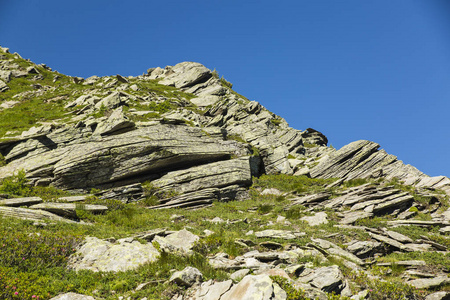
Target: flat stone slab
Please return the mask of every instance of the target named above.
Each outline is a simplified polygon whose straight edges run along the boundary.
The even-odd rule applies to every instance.
[[[410,220],[397,220],[393,221],[388,221],[387,224],[392,225],[408,225],[427,226],[425,227],[434,226],[439,226],[441,227],[450,226],[450,222],[434,221],[411,220]]]
[[[297,238],[298,237],[304,236],[306,234],[303,232],[294,232],[286,230],[265,230],[263,231],[255,232],[255,236],[259,238],[277,238],[284,239],[288,240]]]
[[[421,260],[410,260],[408,261],[403,261],[391,262],[381,263],[377,263],[377,266],[389,266],[396,265],[410,267],[422,266],[426,265],[426,262]]]
[[[8,207],[0,207],[0,215],[7,217],[11,217],[28,220],[37,221],[45,221],[49,220],[54,221],[59,221],[69,223],[79,223],[74,221],[63,218],[53,213],[41,210],[24,208]]]
[[[67,202],[78,202],[85,201],[88,196],[86,195],[83,195],[79,196],[70,196],[58,198],[58,200],[64,201]]]
[[[418,289],[425,289],[436,288],[442,286],[442,285],[450,283],[450,278],[449,278],[445,276],[439,276],[439,277],[423,279],[417,279],[406,282]]]
[[[406,245],[403,244],[391,238],[377,234],[369,232],[369,235],[376,240],[394,247],[400,250],[407,251],[414,251],[414,249],[412,249]]]
[[[44,201],[39,197],[27,197],[23,198],[12,198],[8,199],[0,200],[0,206],[14,207],[27,206],[28,206],[41,203]]]
[[[91,296],[84,295],[71,292],[63,294],[61,294],[57,296],[50,299],[51,300],[95,300],[95,298]]]
[[[101,213],[107,211],[109,207],[102,205],[81,204],[69,203],[54,203],[48,202],[46,203],[41,203],[36,205],[30,206],[30,209],[38,209],[47,211],[58,215],[68,217],[75,218],[77,217],[76,210],[80,209],[94,213]]]

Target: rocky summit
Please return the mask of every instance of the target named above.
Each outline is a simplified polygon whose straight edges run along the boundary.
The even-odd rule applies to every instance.
[[[365,140],[355,141],[337,150],[329,146],[326,135],[311,128],[302,130],[291,128],[284,119],[234,91],[231,83],[199,63],[183,62],[176,65],[149,69],[141,76],[73,77],[58,73],[45,65],[38,65],[0,46],[0,248],[0,299],[194,299],[213,300],[236,299],[450,299],[450,201],[450,179],[443,176],[431,177],[382,150],[377,143]]]

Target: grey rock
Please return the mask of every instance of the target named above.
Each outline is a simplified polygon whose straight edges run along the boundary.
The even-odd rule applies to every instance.
[[[257,300],[286,299],[287,297],[286,292],[273,282],[268,275],[247,275],[238,284],[234,286],[219,299],[224,300]]]
[[[277,196],[282,195],[282,192],[277,189],[273,188],[269,188],[271,189],[264,189],[261,193],[261,195],[273,195]]]
[[[306,222],[311,226],[317,226],[323,224],[328,224],[327,215],[325,212],[320,212],[316,213],[312,216],[305,216],[299,219]]]
[[[385,263],[377,263],[377,266],[391,266],[395,264],[395,265],[408,267],[412,267],[425,266],[426,264],[426,262],[421,260],[411,260],[407,261],[398,261],[394,263],[389,262]]]
[[[332,293],[330,292],[334,292],[339,295],[343,288],[343,281],[344,279],[339,267],[334,265],[335,266],[325,267],[319,268],[314,270],[310,270],[310,272],[304,275],[305,271],[301,274],[297,281],[303,283],[307,283],[316,288],[318,288],[325,292]]]
[[[382,244],[378,242],[374,241],[357,241],[355,242],[350,244],[346,249],[360,258],[366,258],[381,250],[381,248]]]
[[[250,185],[251,181],[251,172],[250,161],[248,157],[243,157],[241,158],[207,164],[190,168],[183,170],[170,172],[151,183],[161,191],[170,190],[181,193],[192,192],[207,187],[211,188],[218,187],[222,187],[234,185],[241,185],[243,186]]]
[[[213,95],[204,95],[191,99],[190,101],[194,104],[200,107],[204,107],[213,105],[222,99],[221,98],[221,97]]]
[[[443,285],[448,284],[450,283],[450,279],[446,276],[438,276],[438,277],[426,279],[417,279],[409,281],[407,283],[418,289],[428,289],[437,288]]]
[[[146,174],[147,178],[154,178],[163,170],[172,170],[186,167],[186,165],[196,165],[217,160],[226,159],[235,152],[234,144],[221,144],[218,140],[206,136],[200,129],[183,126],[155,125],[108,137],[77,140],[63,147],[50,148],[36,145],[29,151],[30,155],[14,160],[4,167],[0,167],[0,178],[12,175],[21,169],[25,170],[29,179],[34,182],[44,177],[51,178],[56,187],[70,189],[89,188],[113,183],[117,186],[133,183],[128,181],[120,184],[119,181],[125,181],[131,178],[137,179],[136,175]],[[212,171],[216,172],[216,178],[220,181],[216,185],[238,184],[247,185],[251,184],[250,163],[248,157],[246,161],[242,160],[232,160],[221,165],[211,165],[209,176],[213,181]],[[196,182],[200,183],[204,172],[208,173],[200,165],[197,170]],[[229,176],[221,176],[221,166],[231,171]],[[31,155],[33,148],[40,152]],[[191,191],[197,189],[198,186],[190,188]],[[52,137],[57,133],[51,133],[48,138]],[[185,179],[189,177],[186,171]]]
[[[413,240],[410,238],[404,235],[394,231],[390,231],[388,230],[384,232],[386,234],[391,238],[396,240],[402,243],[413,243]]]
[[[95,104],[95,108],[99,110],[102,106],[106,109],[114,109],[118,107],[126,104],[129,100],[129,95],[126,94],[122,92],[113,92],[113,93]]]
[[[243,269],[236,271],[230,275],[230,278],[233,280],[238,281],[240,280],[247,275],[250,271],[250,269]]]
[[[59,216],[55,214],[45,211],[41,210],[37,210],[25,208],[9,207],[0,207],[0,215],[4,217],[10,217],[28,220],[37,221],[56,221],[68,223],[77,223],[77,222],[66,219]]]
[[[173,282],[181,286],[189,287],[196,283],[201,281],[203,277],[203,274],[196,268],[194,268],[189,266],[187,267],[181,271],[176,271],[178,272],[173,273],[169,280],[169,282]]]
[[[94,134],[104,135],[108,135],[122,133],[128,131],[133,130],[136,124],[123,114],[122,107],[118,107],[120,108],[115,109],[112,113],[108,118],[108,119],[98,124],[94,132]]]
[[[95,272],[99,271],[108,272],[112,271],[113,272],[124,271],[134,269],[145,263],[156,261],[159,256],[159,253],[151,243],[142,244],[138,241],[131,239],[123,239],[114,244],[110,242],[93,237],[86,237],[83,245],[77,249],[76,253],[72,255],[69,264],[69,268],[76,270],[91,270]]]
[[[109,207],[102,205],[83,204],[67,203],[57,203],[47,202],[43,203],[37,204],[30,206],[30,209],[35,209],[47,211],[64,217],[77,218],[77,210],[82,210],[87,211],[93,213],[102,213],[107,211]]]
[[[439,291],[441,292],[437,292],[427,295],[425,298],[425,300],[450,300],[450,292],[444,291]]]
[[[24,198],[15,198],[0,200],[0,206],[17,207],[24,206],[28,206],[41,203],[44,201],[39,197],[26,197]]]
[[[207,80],[212,76],[211,71],[202,65],[198,63],[192,62],[184,62],[176,65],[170,69],[171,74],[165,77],[163,80],[159,81],[159,84],[174,86],[177,88],[183,88],[190,87],[198,83],[203,82]]]
[[[70,196],[62,197],[58,198],[58,200],[71,203],[74,202],[81,202],[86,200],[88,196],[84,195],[79,195],[81,196]]]
[[[12,72],[7,70],[0,70],[0,80],[1,80],[7,83],[11,80],[12,74]]]
[[[450,226],[447,226],[442,228],[438,231],[442,234],[450,234]]]
[[[196,242],[200,239],[197,235],[193,234],[185,229],[176,232],[171,234],[165,237],[155,236],[153,241],[158,243],[162,251],[172,252],[189,253]]]
[[[9,90],[9,87],[4,81],[0,80],[0,93]]]
[[[227,292],[231,288],[232,284],[233,284],[231,280],[229,280],[221,282],[215,282],[211,280],[208,281],[203,283],[202,283],[198,290],[197,291],[194,297],[195,300],[220,300],[223,294]]]
[[[95,298],[91,296],[84,295],[71,292],[63,294],[61,294],[57,296],[50,299],[51,300],[95,300]]]
[[[255,232],[255,236],[259,238],[277,238],[284,239],[288,240],[297,238],[297,237],[305,235],[305,233],[299,232],[294,232],[286,230],[272,230],[268,229],[270,230],[258,231],[260,232]]]
[[[343,249],[337,245],[329,241],[317,238],[311,238],[311,242],[312,241],[315,243],[321,248],[325,250],[330,254],[333,254],[357,263],[358,265],[362,265],[363,261],[359,258],[353,254]]]

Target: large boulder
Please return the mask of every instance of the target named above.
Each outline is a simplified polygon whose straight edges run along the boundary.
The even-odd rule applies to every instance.
[[[159,256],[159,251],[150,243],[142,244],[138,241],[131,238],[123,239],[113,243],[93,237],[86,237],[85,242],[82,246],[78,248],[75,254],[71,256],[71,260],[68,267],[75,270],[91,270],[95,272],[101,271],[106,272],[111,272],[124,271],[134,269],[145,263],[156,261]]]
[[[199,63],[193,62],[182,62],[170,68],[167,76],[163,80],[159,81],[159,84],[168,85],[173,86],[177,88],[185,88],[190,87],[198,83],[204,82],[208,80],[212,76],[211,71]]]
[[[287,295],[285,291],[280,288],[279,285],[272,281],[272,279],[267,275],[247,275],[236,285],[232,287],[229,291],[222,295],[221,300],[264,300],[287,299]]]

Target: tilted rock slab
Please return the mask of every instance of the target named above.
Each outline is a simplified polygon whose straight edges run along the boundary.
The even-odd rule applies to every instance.
[[[68,223],[77,223],[77,222],[66,219],[59,216],[55,214],[45,211],[25,208],[7,207],[0,207],[0,216],[7,217],[12,217],[26,220],[39,221],[58,221]]]
[[[431,177],[421,172],[411,165],[406,165],[395,156],[388,154],[383,150],[379,150],[380,144],[365,140],[360,140],[351,143],[332,153],[321,158],[319,164],[310,170],[311,177],[316,178],[344,178],[347,180],[358,178],[374,178],[385,177],[388,179],[396,178],[409,185],[415,185],[419,187],[439,188],[450,194],[450,179],[443,176]]]
[[[131,239],[123,239],[114,244],[94,237],[86,237],[83,245],[77,249],[76,253],[72,255],[69,264],[69,268],[76,270],[91,270],[95,272],[100,271],[108,272],[111,271],[116,272],[134,269],[145,263],[155,261],[159,258],[159,253],[155,247],[150,243],[142,244],[138,241]]]
[[[158,188],[162,191],[167,190],[182,193],[191,192],[208,188],[220,188],[233,185],[238,185],[243,186],[251,184],[251,172],[250,157],[243,157],[241,158],[216,162],[208,164],[197,166],[182,170],[170,172],[160,178],[152,182],[153,186]]]
[[[49,178],[56,187],[68,189],[85,189],[101,185],[110,184],[136,177],[151,174],[155,176],[165,170],[169,171],[209,162],[227,159],[237,151],[236,143],[229,143],[209,137],[198,128],[160,124],[139,129],[110,137],[95,137],[77,140],[75,144],[60,147],[41,153],[30,152],[26,156],[11,162],[5,167],[0,168],[1,178],[12,175],[21,169],[25,170],[28,178],[35,182],[43,178]]]
[[[15,198],[0,200],[0,206],[16,207],[33,205],[36,204],[42,203],[44,201],[39,197],[27,197],[23,198]]]
[[[82,204],[68,203],[54,203],[48,202],[46,203],[42,203],[30,206],[30,209],[38,209],[50,212],[61,216],[75,218],[77,217],[76,209],[88,211],[92,213],[100,213],[108,211],[108,207],[103,205]]]

